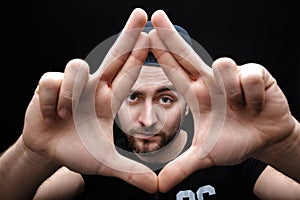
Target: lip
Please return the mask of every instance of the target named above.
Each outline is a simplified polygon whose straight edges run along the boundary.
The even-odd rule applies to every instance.
[[[149,140],[153,139],[159,135],[160,134],[146,133],[135,133],[134,136],[135,137],[139,139]]]

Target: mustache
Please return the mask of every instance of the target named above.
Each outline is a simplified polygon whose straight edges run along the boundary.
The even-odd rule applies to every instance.
[[[155,134],[160,132],[161,130],[162,129],[158,128],[154,125],[150,126],[144,127],[137,127],[133,128],[128,131],[128,134],[133,135],[137,133],[150,134]]]

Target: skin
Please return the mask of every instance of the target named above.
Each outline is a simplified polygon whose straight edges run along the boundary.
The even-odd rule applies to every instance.
[[[79,173],[94,174],[99,174],[118,177],[148,192],[153,192],[157,191],[157,179],[156,174],[146,167],[123,157],[117,154],[112,143],[114,111],[119,108],[121,101],[112,100],[116,85],[123,85],[123,91],[119,95],[120,99],[125,99],[133,83],[124,80],[122,74],[126,74],[127,71],[133,71],[132,76],[135,81],[139,73],[140,67],[135,67],[142,65],[148,53],[148,49],[143,48],[149,46],[149,40],[148,35],[141,32],[147,20],[147,14],[141,9],[135,9],[130,16],[123,30],[115,44],[110,50],[102,63],[102,71],[95,73],[95,76],[89,76],[89,67],[83,60],[75,59],[69,62],[66,67],[64,73],[47,73],[42,76],[32,99],[26,111],[23,131],[18,141],[1,156],[0,165],[0,174],[1,180],[6,180],[0,182],[1,189],[0,194],[1,199],[32,199],[38,187],[58,169],[64,166],[71,170]],[[92,156],[82,144],[75,128],[72,110],[72,102],[77,102],[83,89],[80,88],[90,89],[95,91],[95,112],[104,133],[101,137],[103,140],[102,147],[111,150],[109,155],[115,159],[114,164],[118,166],[121,162],[125,170],[118,170],[105,164]],[[80,86],[77,90],[72,90],[75,83]],[[133,173],[136,171],[141,171],[145,173]],[[16,192],[15,188],[22,188]],[[12,173],[5,173],[8,171]]]
[[[222,58],[215,61],[211,69],[207,68],[202,60],[174,29],[173,25],[164,11],[158,10],[152,16],[151,20],[155,29],[149,33],[153,53],[178,92],[184,97],[192,112],[196,122],[195,132],[192,146],[183,154],[163,168],[158,177],[160,191],[167,191],[194,172],[200,169],[218,165],[230,165],[239,163],[250,157],[255,157],[286,173],[300,182],[300,173],[295,164],[295,159],[299,161],[300,143],[299,124],[291,114],[286,98],[269,72],[262,65],[251,63],[239,66],[231,58]],[[220,133],[216,139],[213,134],[209,134],[212,115],[219,119],[224,119]],[[226,99],[226,113],[222,111],[222,106],[212,108],[211,94],[221,99]],[[224,154],[224,146],[228,153]],[[295,190],[299,192],[299,187]]]
[[[172,84],[165,75],[161,67],[144,66],[141,71],[140,75],[136,81],[127,98],[122,104],[118,113],[118,117],[121,128],[125,132],[127,137],[135,152],[140,153],[146,153],[155,151],[169,144],[176,134],[180,132],[181,125],[183,118],[187,113],[187,106],[183,99],[173,88]]]
[[[257,180],[254,191],[261,199],[277,199],[279,194],[288,199],[295,199],[300,196],[299,191],[300,172],[297,164],[300,163],[300,125],[291,115],[286,98],[269,72],[263,66],[253,63],[238,65],[230,58],[221,58],[215,61],[211,70],[205,68],[201,59],[182,39],[173,29],[173,25],[165,13],[160,10],[153,13],[151,20],[156,29],[147,34],[140,33],[147,20],[147,14],[141,9],[134,9],[123,30],[137,29],[139,31],[129,34],[122,34],[103,61],[103,68],[93,76],[89,75],[88,65],[80,59],[73,60],[68,63],[63,73],[50,72],[43,75],[26,111],[22,136],[0,157],[0,199],[68,199],[82,190],[82,183],[81,173],[105,175],[117,177],[150,193],[158,191],[166,192],[195,171],[216,165],[230,165],[239,163],[252,156],[270,164]],[[193,142],[190,148],[162,169],[158,176],[142,165],[118,155],[114,150],[112,129],[115,115],[137,79],[142,65],[149,50],[149,45],[169,80],[187,103],[194,117],[195,127]],[[78,102],[81,92],[87,92],[95,90],[94,96],[96,119],[102,127],[102,134],[98,136],[103,139],[101,145],[106,151],[101,156],[110,155],[116,165],[124,164],[124,170],[118,170],[93,157],[82,144],[76,132],[72,110],[73,102]],[[216,141],[213,134],[208,134],[210,130],[211,116],[224,119],[221,131]],[[212,107],[211,93],[226,100],[226,113],[219,107]],[[79,90],[73,90],[75,83],[80,86]],[[123,77],[130,72],[131,79]],[[134,173],[140,169],[145,173]],[[121,55],[117,52],[130,52]],[[224,146],[228,152],[224,155]],[[70,177],[61,181],[64,176]],[[48,191],[56,191],[50,195]],[[265,192],[266,187],[269,192]]]

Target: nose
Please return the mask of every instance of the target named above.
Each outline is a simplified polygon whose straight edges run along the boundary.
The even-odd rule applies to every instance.
[[[138,123],[142,126],[151,126],[157,123],[157,117],[155,113],[155,109],[152,103],[152,101],[145,101],[143,105],[141,107],[140,112],[139,110]]]

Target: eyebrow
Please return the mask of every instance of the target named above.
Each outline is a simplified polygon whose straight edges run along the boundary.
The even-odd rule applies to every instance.
[[[167,91],[172,91],[177,93],[177,92],[174,86],[167,86],[169,87],[165,86],[163,86],[159,88],[154,92],[157,93],[161,93]],[[131,94],[136,94],[138,95],[143,93],[137,90],[132,90],[128,93]]]
[[[172,91],[177,92],[174,86],[166,87],[167,86],[162,86],[162,87],[157,89],[156,92],[157,93],[159,93],[167,91]]]

